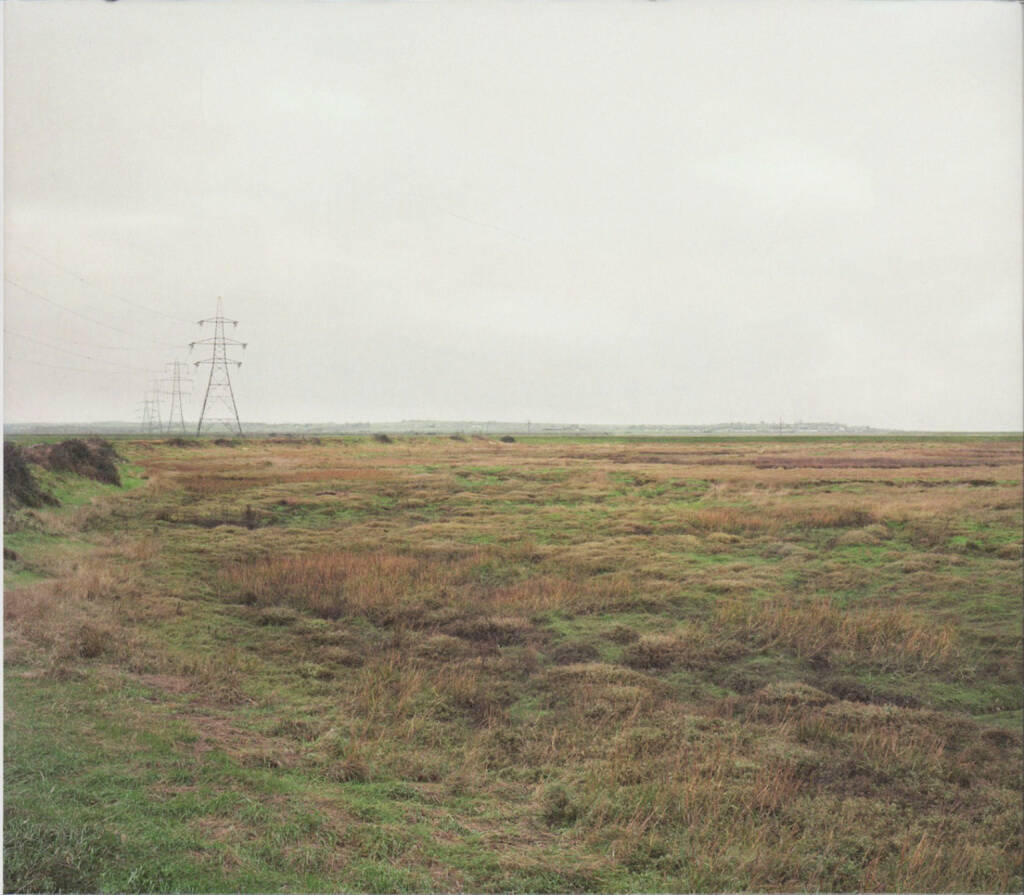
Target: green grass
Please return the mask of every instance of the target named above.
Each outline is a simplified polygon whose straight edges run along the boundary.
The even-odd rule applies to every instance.
[[[147,449],[119,443],[135,464],[123,490],[59,476],[63,506],[15,516],[4,542],[19,555],[6,566],[5,885],[9,891],[721,891],[725,890],[1018,891],[1021,881],[1020,738],[1020,444],[1013,439],[522,439],[515,445],[421,437],[387,445],[364,439]],[[290,575],[253,600],[239,586],[247,569],[273,571],[286,555]],[[303,596],[329,591],[343,601],[339,617],[318,617]],[[893,457],[894,468],[844,467],[864,451]],[[766,442],[791,468],[757,467]],[[993,487],[961,487],[988,462]],[[923,481],[946,460],[938,485],[895,487],[897,480]],[[702,466],[709,445],[730,464]],[[272,475],[279,458],[290,477]]]

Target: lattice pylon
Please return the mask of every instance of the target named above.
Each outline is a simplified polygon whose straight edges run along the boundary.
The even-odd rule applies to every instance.
[[[246,343],[225,337],[225,323],[236,327],[239,321],[223,317],[222,300],[218,298],[216,316],[198,321],[200,326],[210,323],[214,326],[213,337],[190,343],[190,351],[197,345],[212,345],[212,356],[194,362],[194,366],[210,365],[210,373],[196,430],[197,438],[201,433],[205,422],[208,427],[221,424],[243,435],[229,371],[231,364],[240,368],[241,362],[227,357],[228,346],[239,346],[244,350]],[[218,410],[222,410],[222,415],[216,415]]]
[[[187,364],[179,361],[175,361],[166,365],[171,374],[170,378],[160,380],[160,383],[169,386],[169,390],[163,390],[158,393],[170,398],[166,430],[169,434],[177,425],[183,433],[187,433],[187,428],[184,420],[182,384],[192,385],[192,379],[182,375],[182,371],[187,370]]]

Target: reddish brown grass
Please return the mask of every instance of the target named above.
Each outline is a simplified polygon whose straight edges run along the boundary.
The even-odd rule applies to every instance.
[[[829,599],[821,598],[808,602],[799,602],[791,598],[781,598],[755,605],[733,602],[722,604],[717,613],[718,623],[766,647],[781,645],[803,658],[846,655],[876,661],[897,667],[924,668],[947,667],[960,659],[955,628],[932,623],[913,613],[900,609],[863,609],[856,613],[846,612]]]

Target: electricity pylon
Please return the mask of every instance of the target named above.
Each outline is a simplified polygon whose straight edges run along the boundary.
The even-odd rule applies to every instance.
[[[241,366],[241,362],[227,357],[228,346],[240,346],[244,349],[247,344],[226,337],[224,332],[227,322],[236,327],[239,321],[226,318],[222,315],[222,300],[218,298],[216,316],[198,321],[200,326],[212,322],[214,329],[212,337],[190,343],[190,351],[197,345],[212,345],[212,356],[193,362],[196,367],[202,364],[210,365],[210,374],[196,431],[197,438],[201,433],[204,422],[211,424],[220,423],[237,430],[237,434],[243,435],[229,373],[229,365]],[[226,414],[221,416],[208,415],[207,410],[215,412],[218,407]]]
[[[159,412],[159,400],[155,395],[152,397],[147,397],[141,402],[142,412],[142,430],[148,434],[152,434],[155,430],[159,432],[161,428],[161,424]]]
[[[182,370],[187,369],[187,364],[177,361],[165,365],[171,372],[171,378],[159,380],[161,384],[170,385],[170,390],[160,391],[158,394],[169,395],[170,401],[166,430],[169,433],[176,424],[175,418],[177,414],[177,422],[183,434],[187,432],[183,414],[182,383],[192,384],[192,379],[182,376]]]

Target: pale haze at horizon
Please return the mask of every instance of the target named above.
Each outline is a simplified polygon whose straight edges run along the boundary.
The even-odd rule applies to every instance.
[[[7,423],[130,420],[165,363],[201,357],[187,348],[221,297],[247,347],[234,380],[242,420],[288,422],[433,419],[652,424],[818,420],[907,429],[1017,430],[1021,428],[1021,10],[1018,4],[441,3],[93,4],[5,4],[4,416]],[[195,420],[206,372],[200,367],[185,417]]]

